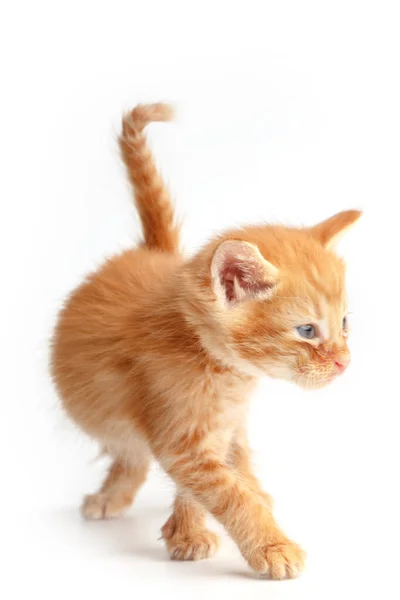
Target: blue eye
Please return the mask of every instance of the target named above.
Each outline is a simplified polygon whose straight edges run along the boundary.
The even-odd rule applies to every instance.
[[[296,328],[300,336],[307,339],[312,339],[316,337],[316,331],[314,326],[310,324],[306,324],[308,325],[299,326]]]

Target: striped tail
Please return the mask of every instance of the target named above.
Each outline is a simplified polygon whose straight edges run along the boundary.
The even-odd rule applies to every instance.
[[[128,176],[134,191],[135,203],[141,220],[144,237],[144,245],[149,248],[170,252],[177,252],[179,248],[179,228],[176,223],[173,207],[169,193],[155,165],[152,154],[147,144],[146,137],[143,132],[146,125],[154,121],[171,121],[173,114],[172,109],[169,105],[158,103],[160,104],[141,105],[137,106],[123,118],[122,131],[119,141],[122,157],[127,169]]]

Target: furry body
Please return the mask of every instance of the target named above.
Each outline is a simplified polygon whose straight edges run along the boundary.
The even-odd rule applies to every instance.
[[[330,382],[349,359],[342,322],[346,309],[343,262],[332,253],[331,242],[360,215],[357,211],[346,211],[310,229],[261,226],[227,232],[209,243],[191,259],[185,260],[179,250],[179,232],[168,193],[154,165],[142,128],[150,121],[170,119],[170,109],[164,105],[137,106],[124,120],[120,144],[143,227],[144,244],[109,260],[71,295],[59,317],[53,341],[52,374],[66,411],[82,430],[98,441],[114,461],[99,493],[86,497],[81,511],[90,519],[117,515],[130,505],[144,479],[153,456],[178,485],[174,511],[162,531],[172,559],[195,559],[208,557],[217,549],[218,539],[205,525],[206,512],[210,512],[224,525],[253,569],[277,579],[296,576],[304,564],[304,552],[281,531],[273,517],[270,498],[262,490],[251,469],[245,427],[248,398],[259,376],[266,374],[314,387]],[[316,323],[318,339],[300,340],[296,328],[304,323]]]

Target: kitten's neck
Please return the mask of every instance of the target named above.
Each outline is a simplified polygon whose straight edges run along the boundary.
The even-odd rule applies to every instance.
[[[229,373],[236,374],[230,363],[226,360],[221,347],[220,352],[209,338],[207,332],[207,327],[202,327],[201,324],[195,324],[185,310],[185,306],[177,290],[173,290],[166,298],[164,295],[163,311],[165,318],[163,320],[169,331],[168,335],[176,350],[186,354],[189,359],[194,360],[199,364],[211,369],[217,373]]]
[[[182,349],[190,353],[198,356],[198,360],[209,366],[217,372],[225,373],[248,380],[260,378],[263,374],[250,364],[239,357],[232,346],[228,345],[218,325],[214,323],[206,309],[200,312],[194,308],[190,298],[184,292],[179,284],[179,274],[177,280],[165,290],[166,294],[163,305],[172,329],[176,332],[176,327],[180,333],[176,342],[182,344]]]

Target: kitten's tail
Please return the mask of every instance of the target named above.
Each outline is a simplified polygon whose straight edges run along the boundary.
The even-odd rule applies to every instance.
[[[159,104],[141,105],[137,106],[123,118],[122,133],[119,139],[119,143],[123,160],[127,168],[128,176],[133,188],[135,196],[135,202],[142,224],[144,236],[144,244],[149,248],[172,252],[178,251],[179,245],[179,228],[176,223],[173,207],[169,193],[155,165],[143,131],[146,125],[154,121],[168,121],[172,119],[174,113],[169,105],[158,103]]]

